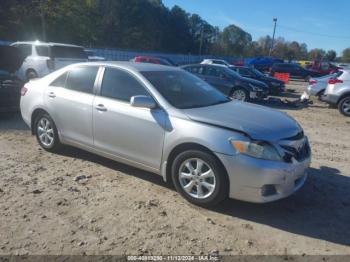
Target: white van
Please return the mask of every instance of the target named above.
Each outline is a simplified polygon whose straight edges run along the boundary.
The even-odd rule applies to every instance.
[[[46,42],[32,41],[30,42],[16,42],[10,45],[17,47],[20,51],[22,55],[25,59],[21,67],[18,72],[18,77],[23,80],[27,81],[34,78],[42,77],[67,65],[80,62],[84,62],[88,61],[88,55],[84,52],[84,48],[80,46],[65,44]]]

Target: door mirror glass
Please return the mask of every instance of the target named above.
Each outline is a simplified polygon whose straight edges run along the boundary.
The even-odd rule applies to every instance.
[[[131,106],[136,107],[147,108],[152,109],[156,107],[157,105],[154,99],[151,97],[149,96],[139,95],[137,96],[132,96],[130,100],[130,102]]]

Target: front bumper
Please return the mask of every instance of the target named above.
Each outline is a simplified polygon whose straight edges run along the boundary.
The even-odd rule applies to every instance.
[[[336,105],[338,103],[339,97],[339,96],[329,94],[325,94],[327,95],[323,95],[321,98],[321,102],[322,101],[326,102],[332,105]]]
[[[311,156],[301,162],[290,163],[274,161],[262,160],[239,154],[234,156],[219,154],[217,155],[224,165],[228,173],[230,184],[230,188],[229,197],[236,199],[250,202],[261,203],[269,202],[284,198],[292,194],[302,187],[307,177],[307,168],[309,167],[311,160]]]
[[[250,91],[249,93],[250,99],[256,99],[258,100],[266,98],[268,96],[268,92],[264,91],[260,91],[260,90],[258,91]]]

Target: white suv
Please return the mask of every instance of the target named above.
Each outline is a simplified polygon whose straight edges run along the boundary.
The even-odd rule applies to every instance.
[[[84,48],[80,46],[65,44],[54,43],[48,42],[50,43],[35,41],[30,42],[16,42],[10,45],[17,47],[20,51],[22,55],[25,59],[21,67],[18,72],[18,77],[22,79],[27,81],[34,78],[42,77],[50,73],[67,65],[79,62],[86,62],[88,59],[87,55],[84,51]]]
[[[200,63],[203,64],[207,64],[222,65],[223,65],[228,67],[233,66],[227,62],[227,61],[219,59],[205,59]]]

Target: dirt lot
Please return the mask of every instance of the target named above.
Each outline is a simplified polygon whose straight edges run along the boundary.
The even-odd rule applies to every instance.
[[[314,104],[307,107],[283,109],[298,120],[309,137],[312,145],[313,159],[307,182],[301,190],[289,198],[273,203],[261,205],[229,200],[214,209],[209,210],[190,205],[172,189],[163,183],[161,177],[142,171],[72,148],[67,148],[59,155],[46,152],[41,149],[22,121],[19,115],[7,116],[1,115],[0,123],[0,254],[190,254],[207,254],[214,251],[224,254],[350,254],[350,119],[341,116],[337,110],[330,109],[324,104],[315,100]],[[289,87],[299,92],[305,87],[305,83],[295,83]],[[292,93],[288,95],[291,100],[298,96]]]

